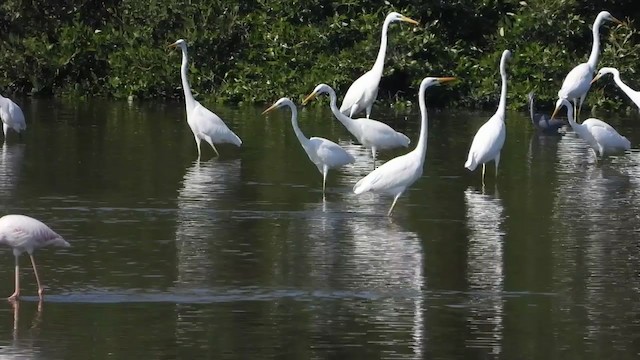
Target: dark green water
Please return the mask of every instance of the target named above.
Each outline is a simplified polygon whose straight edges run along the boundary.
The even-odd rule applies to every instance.
[[[329,173],[327,197],[322,200],[322,178],[300,147],[289,123],[289,111],[277,111],[264,118],[262,108],[213,108],[243,140],[243,147],[219,146],[220,159],[207,147],[199,164],[193,138],[185,121],[183,103],[135,104],[96,101],[79,102],[21,101],[29,126],[22,141],[12,134],[0,151],[0,200],[2,213],[22,213],[41,219],[72,243],[72,249],[43,249],[35,254],[48,293],[39,312],[34,279],[23,256],[23,297],[18,307],[0,306],[0,357],[58,359],[116,358],[165,359],[181,358],[402,359],[502,358],[507,359],[633,359],[640,356],[640,156],[635,150],[595,165],[584,143],[570,131],[565,137],[545,138],[536,136],[523,114],[510,112],[498,183],[490,166],[483,190],[479,170],[471,174],[462,167],[474,132],[492,113],[431,111],[428,153],[423,177],[399,200],[391,220],[385,216],[392,198],[373,195],[354,196],[351,186],[370,171],[370,154],[353,143],[345,129],[326,111],[314,108],[301,111],[301,127],[308,136],[322,136],[344,145],[357,159],[357,164]],[[419,114],[398,114],[374,109],[374,115],[416,140],[419,129]],[[630,139],[635,149],[640,141],[640,118],[635,116],[603,117]],[[13,292],[13,258],[6,248],[0,280],[0,295]],[[380,154],[383,162],[406,151],[399,150]]]

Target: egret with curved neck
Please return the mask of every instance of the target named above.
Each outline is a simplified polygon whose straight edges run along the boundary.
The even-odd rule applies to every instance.
[[[620,134],[611,126],[607,123],[599,119],[591,118],[585,120],[582,124],[578,124],[574,119],[573,114],[573,109],[571,103],[565,99],[557,99],[556,106],[552,118],[552,120],[564,105],[567,109],[567,115],[570,124],[575,133],[581,138],[588,143],[595,156],[597,162],[598,156],[603,157],[609,154],[618,153],[630,149],[630,143],[628,139]]]
[[[595,19],[592,29],[593,41],[591,52],[588,61],[580,64],[573,68],[567,75],[564,80],[561,88],[558,92],[558,98],[568,100],[574,104],[574,108],[578,110],[574,113],[576,122],[579,117],[581,108],[583,103],[590,88],[591,82],[593,75],[597,68],[598,59],[600,51],[600,43],[599,34],[600,28],[605,21],[611,21],[615,23],[622,24],[622,22],[614,17],[608,11],[601,11]]]
[[[615,82],[618,87],[631,99],[640,110],[640,92],[634,90],[622,81],[618,69],[611,67],[602,67],[598,72],[595,78],[591,82],[592,84],[603,76],[607,74],[612,74]]]
[[[396,12],[391,12],[386,17],[383,25],[379,51],[375,62],[372,68],[355,81],[349,88],[340,107],[340,112],[351,117],[357,114],[363,110],[366,110],[366,117],[369,118],[371,113],[372,107],[377,95],[379,83],[382,77],[387,46],[387,33],[389,25],[393,22],[400,21],[418,25],[418,22],[403,15]]]
[[[360,194],[366,192],[370,192],[388,194],[394,196],[393,202],[386,216],[390,216],[399,197],[403,194],[405,190],[422,176],[427,147],[428,127],[428,121],[425,94],[427,88],[454,80],[456,78],[450,77],[442,77],[440,78],[428,77],[422,80],[419,91],[419,102],[421,114],[421,126],[419,138],[416,148],[408,153],[390,160],[373,171],[356,183],[353,189],[355,194]]]
[[[213,149],[218,157],[219,155],[214,143],[230,143],[239,146],[243,143],[240,138],[228,128],[221,118],[203,106],[197,101],[193,97],[187,76],[188,64],[187,45],[185,40],[180,39],[167,47],[180,48],[182,52],[181,75],[182,86],[184,92],[187,118],[187,122],[192,130],[198,150],[198,161],[201,157],[201,140],[205,140]]]
[[[474,171],[479,164],[482,164],[482,181],[484,185],[485,170],[486,163],[493,160],[495,163],[495,172],[497,176],[500,159],[500,153],[506,137],[506,127],[504,122],[506,115],[507,85],[507,80],[506,63],[511,57],[511,53],[508,49],[502,52],[500,66],[501,82],[502,80],[500,100],[497,111],[489,120],[480,127],[475,136],[471,145],[465,166],[469,171]]]
[[[326,180],[329,169],[335,168],[355,162],[355,158],[345,150],[337,144],[325,138],[317,137],[308,138],[304,135],[299,127],[297,117],[297,108],[293,102],[287,98],[281,98],[262,113],[265,114],[277,108],[288,107],[291,109],[291,123],[295,134],[310,160],[315,164],[318,170],[323,175],[323,196],[324,196],[326,185]]]
[[[529,104],[530,118],[534,128],[542,134],[549,135],[558,135],[558,130],[564,126],[565,122],[559,119],[555,119],[551,120],[548,115],[540,113],[535,112],[534,99],[534,93],[533,91],[528,94]]]
[[[378,150],[384,150],[408,146],[410,142],[409,138],[403,134],[395,130],[382,122],[367,118],[353,119],[341,113],[337,107],[337,97],[335,91],[329,86],[325,84],[319,84],[310,95],[304,99],[303,104],[307,103],[316,97],[321,94],[328,94],[330,97],[330,106],[334,115],[363,146],[371,149],[373,160],[373,166],[375,170],[375,163]]]

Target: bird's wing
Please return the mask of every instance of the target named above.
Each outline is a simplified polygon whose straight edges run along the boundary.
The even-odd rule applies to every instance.
[[[405,187],[411,185],[422,173],[422,168],[419,157],[412,156],[413,152],[395,158],[385,163],[381,166],[377,168],[355,184],[354,188],[354,192],[358,194],[369,191],[378,192],[392,191],[400,187]]]
[[[239,137],[228,128],[221,118],[211,111],[196,101],[196,105],[192,112],[192,116],[194,119],[194,124],[197,132],[210,137],[215,142],[229,142],[238,146],[242,143]]]
[[[371,119],[361,118],[353,120],[359,126],[363,143],[374,144],[380,149],[394,148],[400,146],[407,147],[411,140],[405,135],[396,131],[388,125],[379,121]]]
[[[19,248],[36,248],[50,244],[61,246],[70,246],[62,237],[52,230],[46,225],[38,220],[22,215],[6,215],[3,219],[3,227],[8,229],[8,233],[11,240],[11,246]]]
[[[558,92],[558,98],[565,98],[571,101],[573,98],[577,98],[587,93],[591,85],[591,81],[593,78],[593,71],[588,63],[582,63],[573,68],[567,75],[564,80],[561,88]]]
[[[356,80],[352,84],[347,91],[340,107],[340,111],[348,116],[351,108],[355,104],[359,104],[358,108],[361,110],[366,108],[368,99],[366,99],[368,93],[376,90],[380,81],[375,81],[376,79],[375,75],[372,71],[368,71]]]
[[[25,117],[20,107],[9,99],[8,104],[9,121],[7,123],[11,128],[19,132],[20,131],[26,129]]]
[[[474,157],[476,164],[481,164],[493,159],[501,149],[504,143],[505,137],[505,127],[504,122],[500,119],[495,119],[496,115],[493,117],[480,127],[473,139],[469,152],[469,158]]]
[[[313,137],[309,139],[313,145],[317,157],[320,160],[330,168],[349,164],[355,162],[355,158],[339,145],[327,139],[319,137]]]
[[[617,132],[613,127],[601,120],[592,118],[584,121],[583,123],[588,129],[591,134],[594,138],[603,148],[608,149],[612,148],[617,149],[630,149],[630,143],[628,139]]]

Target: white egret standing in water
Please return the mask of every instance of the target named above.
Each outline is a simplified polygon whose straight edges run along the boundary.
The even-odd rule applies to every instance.
[[[334,168],[353,163],[355,160],[353,156],[337,144],[327,139],[319,137],[315,137],[307,138],[302,132],[299,127],[297,119],[297,107],[289,98],[281,98],[262,113],[265,114],[276,108],[287,106],[291,109],[291,123],[296,136],[309,158],[316,166],[318,170],[323,176],[323,196],[325,192],[327,174],[329,169]]]
[[[611,126],[602,120],[590,118],[579,124],[574,121],[572,104],[567,99],[557,99],[555,110],[552,116],[552,120],[562,106],[566,106],[569,123],[578,136],[587,142],[594,153],[597,161],[598,156],[603,157],[608,154],[618,153],[630,149],[630,142],[626,137],[622,136]]]
[[[376,120],[364,118],[358,119],[353,119],[341,113],[337,107],[337,97],[335,91],[329,86],[325,84],[320,84],[314,89],[312,93],[303,100],[303,105],[307,103],[320,94],[329,94],[330,98],[330,106],[334,115],[363,146],[371,149],[373,160],[373,166],[375,169],[377,150],[382,150],[391,149],[399,147],[407,147],[410,142],[409,138],[403,134],[396,131],[388,125]]]
[[[0,118],[2,122],[3,126],[4,139],[6,140],[8,129],[12,129],[18,133],[26,129],[25,117],[20,107],[14,102],[10,99],[0,95]]]
[[[496,113],[485,123],[480,128],[473,139],[465,166],[469,171],[474,171],[479,164],[482,164],[482,181],[484,185],[486,163],[492,160],[495,162],[495,172],[497,177],[500,155],[506,136],[506,128],[505,124],[507,91],[507,82],[506,63],[511,57],[511,52],[505,49],[501,57],[500,66],[500,70],[502,85],[501,90],[500,101]]]
[[[604,21],[611,21],[619,24],[623,23],[606,11],[601,11],[596,18],[593,24],[592,30],[593,40],[592,49],[588,61],[580,64],[573,68],[567,75],[564,80],[561,88],[558,92],[558,98],[566,99],[573,103],[576,110],[578,111],[573,114],[577,117],[573,120],[577,121],[580,114],[581,107],[590,88],[591,82],[593,75],[597,68],[598,59],[600,51],[600,47],[599,30]]]
[[[602,67],[598,72],[595,78],[591,82],[592,84],[603,76],[607,74],[613,74],[614,81],[619,88],[634,102],[636,106],[640,109],[640,92],[634,90],[624,83],[621,79],[618,69],[611,67]]]
[[[243,143],[240,138],[228,128],[221,118],[203,106],[197,101],[193,97],[187,77],[188,64],[187,45],[185,40],[180,39],[168,46],[174,48],[179,47],[182,52],[181,78],[185,99],[187,117],[187,121],[193,133],[198,151],[198,161],[201,156],[201,149],[200,144],[203,139],[210,145],[219,157],[219,153],[213,143],[230,143],[239,146]]]
[[[366,118],[370,117],[373,104],[377,96],[379,83],[382,77],[387,45],[387,33],[389,25],[393,22],[400,21],[407,22],[418,26],[418,22],[396,12],[391,12],[386,16],[383,26],[379,51],[375,62],[372,68],[367,72],[354,81],[347,91],[340,107],[340,112],[351,117],[357,114],[363,110],[366,110]]]
[[[419,103],[421,114],[421,128],[418,143],[415,149],[408,153],[390,160],[379,167],[357,182],[354,187],[354,193],[359,194],[366,192],[383,193],[394,196],[393,202],[386,216],[390,216],[399,197],[403,194],[407,187],[413,184],[423,174],[423,166],[426,154],[427,146],[428,125],[427,110],[425,96],[426,89],[431,86],[451,81],[456,78],[450,77],[438,78],[428,77],[422,80],[419,91]]]
[[[44,289],[39,278],[33,254],[36,249],[47,246],[69,247],[71,245],[46,225],[38,220],[24,215],[5,215],[0,220],[0,244],[12,247],[15,260],[15,291],[8,299],[11,301],[18,299],[20,294],[19,269],[19,255],[24,252],[28,253],[31,260],[38,288],[38,294],[41,301],[43,299]]]

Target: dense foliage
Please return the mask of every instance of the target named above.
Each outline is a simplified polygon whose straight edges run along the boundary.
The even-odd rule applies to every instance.
[[[403,24],[392,24],[384,77],[378,97],[379,101],[401,104],[415,101],[417,86],[425,75],[455,75],[462,79],[457,85],[434,95],[432,102],[449,102],[468,107],[494,107],[497,100],[499,54],[506,48],[513,50],[514,58],[510,66],[510,107],[523,106],[527,91],[535,90],[541,100],[552,101],[568,69],[587,59],[591,46],[591,25],[599,11],[605,9],[622,20],[634,19],[640,13],[635,0],[580,1],[576,0],[508,0],[396,1],[392,3],[366,0],[339,2],[324,0],[293,0],[289,1],[253,0],[170,1],[164,0],[4,0],[0,7],[0,91],[38,95],[99,95],[120,98],[181,97],[179,76],[180,52],[166,49],[166,45],[182,37],[190,46],[190,81],[198,96],[225,102],[269,102],[283,95],[299,99],[321,81],[333,85],[343,94],[352,81],[372,66],[379,46],[381,25],[386,14],[394,9],[421,22],[419,27]],[[602,27],[603,50],[599,65],[619,67],[623,78],[633,87],[640,88],[640,77],[633,66],[640,58],[640,35],[630,21],[626,28],[607,24]],[[593,87],[587,102],[608,107],[629,107],[630,103],[607,78]]]

